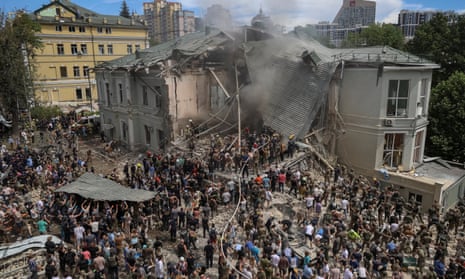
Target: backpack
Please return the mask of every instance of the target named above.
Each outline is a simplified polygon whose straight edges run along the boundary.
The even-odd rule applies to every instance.
[[[216,240],[217,238],[217,233],[215,228],[212,228],[209,233],[209,236],[211,240]]]

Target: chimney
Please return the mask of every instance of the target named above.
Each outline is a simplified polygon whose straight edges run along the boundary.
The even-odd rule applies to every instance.
[[[103,23],[106,24],[107,22],[107,18],[105,16],[103,19]]]

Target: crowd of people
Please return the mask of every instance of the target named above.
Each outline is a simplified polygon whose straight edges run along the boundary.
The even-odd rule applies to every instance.
[[[55,119],[39,132],[39,139],[27,132],[3,144],[0,156],[0,171],[3,175],[0,205],[1,235],[3,242],[11,242],[13,237],[54,233],[64,241],[60,245],[47,240],[45,265],[40,267],[31,255],[30,269],[33,279],[43,269],[47,278],[208,278],[316,278],[342,279],[383,277],[402,278],[408,260],[414,259],[415,268],[409,269],[413,278],[460,278],[465,270],[462,241],[452,246],[457,254],[449,255],[452,239],[462,239],[463,203],[441,215],[439,203],[424,214],[419,201],[404,199],[394,186],[385,186],[375,179],[367,179],[340,165],[333,168],[320,163],[317,158],[309,157],[308,169],[300,169],[299,164],[287,168],[285,163],[295,157],[296,145],[291,137],[288,145],[283,145],[280,135],[270,132],[259,134],[245,130],[239,146],[234,138],[214,135],[202,144],[209,144],[206,155],[198,157],[195,152],[147,152],[143,158],[127,161],[122,170],[116,168],[104,176],[129,187],[157,192],[155,199],[140,203],[87,200],[77,195],[53,192],[86,172],[94,172],[92,152],[80,151],[76,143],[77,135],[72,132],[66,119]],[[293,214],[279,219],[269,214],[280,200],[284,205],[290,199],[294,201]],[[232,216],[237,204],[238,210],[231,222],[215,223],[220,215]],[[166,254],[169,249],[177,255],[177,261],[167,261]],[[302,247],[291,247],[292,239],[302,239]],[[38,141],[48,148],[34,148]]]

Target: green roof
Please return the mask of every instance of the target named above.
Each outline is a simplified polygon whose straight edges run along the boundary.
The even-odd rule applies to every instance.
[[[62,8],[67,10],[74,14],[75,18],[74,21],[68,17],[60,17],[60,23],[77,24],[82,24],[103,25],[108,26],[115,25],[125,27],[140,28],[145,26],[143,22],[137,21],[116,15],[107,15],[99,14],[93,11],[78,5],[68,0],[56,0],[44,5],[40,8],[34,11],[32,15],[34,19],[44,23],[50,22],[51,23],[56,23],[56,13],[52,14],[47,14],[45,13],[49,7],[59,4]],[[106,21],[104,24],[104,20]]]
[[[231,38],[219,30],[213,29],[208,35],[203,32],[190,33],[177,39],[173,40],[145,49],[136,51],[137,53],[102,63],[95,68],[100,69],[116,69],[120,68],[129,69],[135,69],[155,66],[159,62],[165,61],[174,55],[189,56],[193,56],[202,54],[210,50],[223,46],[226,42],[230,42]]]

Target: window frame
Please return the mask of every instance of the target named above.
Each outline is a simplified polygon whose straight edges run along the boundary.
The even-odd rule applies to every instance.
[[[56,25],[56,32],[62,32],[63,30],[63,26],[61,24],[57,24],[59,25]]]
[[[76,88],[75,91],[76,100],[81,100],[83,99],[82,96],[83,98],[82,93],[82,89],[80,88]]]
[[[118,83],[119,98],[120,104],[123,104],[123,85],[122,83]]]
[[[71,50],[71,54],[74,55],[78,55],[78,45],[76,44],[71,44],[70,46]]]
[[[386,108],[386,117],[393,118],[403,118],[408,117],[409,111],[410,84],[410,80],[392,79],[394,80],[389,80],[388,89]],[[406,90],[406,96],[400,96],[404,93],[402,89],[404,90],[403,83],[405,87],[405,82],[407,83]],[[401,101],[405,103],[405,107],[400,107]],[[393,82],[396,82],[395,88],[391,87]],[[392,108],[393,106],[394,110],[391,114]]]
[[[76,77],[80,77],[80,67],[78,66],[73,66],[73,76]]]
[[[83,66],[83,75],[84,77],[88,77],[89,73],[89,66]]]
[[[85,55],[88,54],[87,44],[80,44],[80,49],[81,53]]]
[[[108,44],[107,47],[107,55],[113,55],[113,45],[112,44]]]
[[[68,76],[67,71],[67,67],[65,66],[60,66],[60,77],[63,78],[67,78]]]
[[[68,28],[69,32],[76,32],[76,29],[74,25],[69,25]]]
[[[99,44],[98,47],[99,55],[104,55],[105,53],[105,46],[103,44]]]
[[[425,130],[419,130],[415,135],[414,139],[413,158],[413,163],[417,165],[422,163],[422,158],[423,158],[422,154],[424,138],[425,134]]]
[[[79,26],[79,32],[82,33],[86,32],[86,27],[84,26]]]
[[[127,54],[132,54],[133,52],[132,44],[127,44]]]
[[[64,44],[57,44],[57,55],[65,55],[65,51]]]
[[[403,159],[405,144],[405,139],[406,133],[386,133],[384,139],[385,141],[383,149],[383,164],[389,168],[396,168],[403,165]],[[387,161],[389,157],[389,163]],[[395,153],[398,152],[398,154]]]
[[[86,87],[85,90],[86,100],[91,100],[92,98],[92,94],[91,89],[90,87]]]

